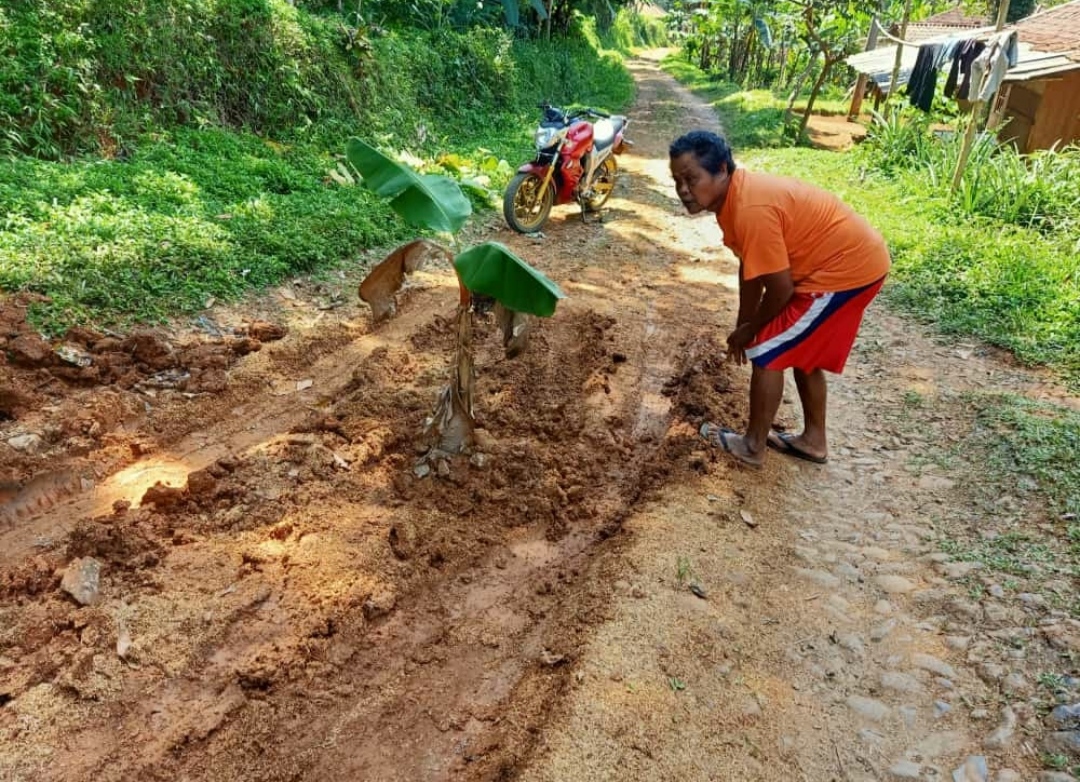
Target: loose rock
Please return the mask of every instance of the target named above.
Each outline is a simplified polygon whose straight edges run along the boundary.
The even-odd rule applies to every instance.
[[[81,605],[91,605],[97,602],[99,598],[101,564],[90,556],[85,558],[77,559],[70,563],[62,578],[61,589],[70,595]]]

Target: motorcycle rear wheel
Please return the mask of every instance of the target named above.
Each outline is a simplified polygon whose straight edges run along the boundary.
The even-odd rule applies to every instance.
[[[554,192],[550,184],[543,193],[538,192],[544,180],[535,173],[523,172],[514,176],[508,185],[504,195],[503,211],[507,223],[513,230],[524,234],[537,232],[546,223],[554,202]]]
[[[617,164],[613,156],[609,156],[601,165],[595,176],[592,186],[594,194],[592,198],[586,200],[585,205],[587,211],[593,212],[601,209],[610,197],[611,193],[614,188],[617,175]]]

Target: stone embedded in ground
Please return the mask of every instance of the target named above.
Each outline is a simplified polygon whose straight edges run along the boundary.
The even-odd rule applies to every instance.
[[[1031,693],[1033,689],[1031,685],[1021,673],[1017,672],[1013,672],[1006,676],[1001,684],[1004,692],[1008,694],[1025,695]]]
[[[921,775],[921,766],[917,763],[907,760],[901,760],[889,768],[889,773],[895,779],[920,779]]]
[[[973,571],[981,567],[981,563],[975,562],[951,562],[939,564],[938,569],[944,577],[950,580],[958,580],[967,577]]]
[[[880,701],[870,698],[862,696],[853,695],[848,697],[846,702],[849,707],[861,716],[874,721],[879,721],[889,714],[889,707]]]
[[[26,433],[9,438],[6,442],[12,449],[27,453],[38,453],[44,446],[44,442],[40,435],[33,433]]]
[[[901,576],[889,574],[878,576],[874,579],[875,584],[881,589],[887,593],[892,594],[903,594],[911,592],[916,588],[916,584],[909,580]]]
[[[1010,769],[1001,769],[993,776],[993,782],[1022,782],[1022,778],[1020,774],[1014,770]]]
[[[929,734],[922,739],[914,749],[917,754],[922,756],[924,760],[959,754],[970,744],[966,735],[958,731],[943,731]]]
[[[920,489],[935,491],[946,491],[952,489],[955,484],[953,480],[944,477],[932,475],[924,475],[919,480],[918,485]]]
[[[999,664],[986,662],[979,664],[976,670],[977,675],[985,682],[992,684],[1000,681],[1006,674],[1005,668]]]
[[[949,678],[956,678],[956,673],[952,666],[936,657],[927,654],[917,653],[912,655],[911,660],[913,665],[924,670]]]
[[[1043,747],[1046,752],[1050,754],[1063,754],[1068,755],[1074,758],[1080,758],[1080,731],[1056,731],[1048,734],[1043,740]]]
[[[953,771],[952,776],[953,782],[988,782],[989,776],[989,770],[985,756],[969,756],[961,766]]]
[[[1056,706],[1050,713],[1047,719],[1051,726],[1059,729],[1080,727],[1080,703],[1070,705],[1064,704]]]
[[[91,605],[97,602],[99,598],[101,565],[98,561],[90,557],[73,560],[64,572],[61,583],[61,589],[70,595],[81,605]]]
[[[1076,782],[1076,778],[1072,775],[1065,772],[1055,771],[1045,771],[1038,773],[1037,782]]]
[[[945,637],[944,640],[945,645],[954,650],[963,651],[968,648],[972,640],[971,636],[961,636],[951,635]]]
[[[825,571],[800,568],[795,568],[796,573],[824,588],[833,589],[839,586],[841,583],[840,579]]]
[[[882,640],[892,633],[898,623],[895,618],[886,621],[872,629],[870,635],[871,641],[878,642]]]
[[[1015,713],[1011,707],[1004,707],[1001,713],[1001,721],[998,727],[984,740],[983,745],[986,749],[999,749],[1003,748],[1009,744],[1014,736],[1017,720]]]
[[[884,672],[881,677],[881,684],[883,688],[906,693],[916,693],[922,691],[922,684],[914,677],[908,674],[896,672]]]
[[[388,590],[380,590],[369,596],[362,606],[364,617],[369,620],[386,615],[396,606],[396,597],[394,593]]]

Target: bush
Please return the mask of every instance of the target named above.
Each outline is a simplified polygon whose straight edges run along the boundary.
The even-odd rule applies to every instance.
[[[1073,146],[1057,151],[1041,151],[1023,156],[1010,144],[1000,144],[992,134],[983,133],[976,136],[959,188],[952,196],[955,204],[964,214],[994,218],[1010,224],[1035,228],[1044,232],[1076,236],[1080,228],[1080,147]],[[888,116],[876,115],[860,153],[865,163],[890,175],[903,178],[915,189],[924,190],[928,187],[949,194],[963,140],[962,131],[937,135],[930,132],[930,118],[925,113],[911,109],[891,112]]]

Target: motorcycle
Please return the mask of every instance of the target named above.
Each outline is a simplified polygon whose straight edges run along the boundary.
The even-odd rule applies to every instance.
[[[536,158],[520,167],[506,189],[503,204],[504,217],[512,229],[521,233],[533,233],[539,231],[548,219],[552,207],[576,201],[581,207],[582,220],[586,220],[586,213],[598,211],[607,201],[615,184],[618,168],[615,157],[633,144],[623,136],[629,120],[623,115],[612,115],[590,108],[571,111],[544,103],[537,106],[543,110],[542,119],[534,135]]]

